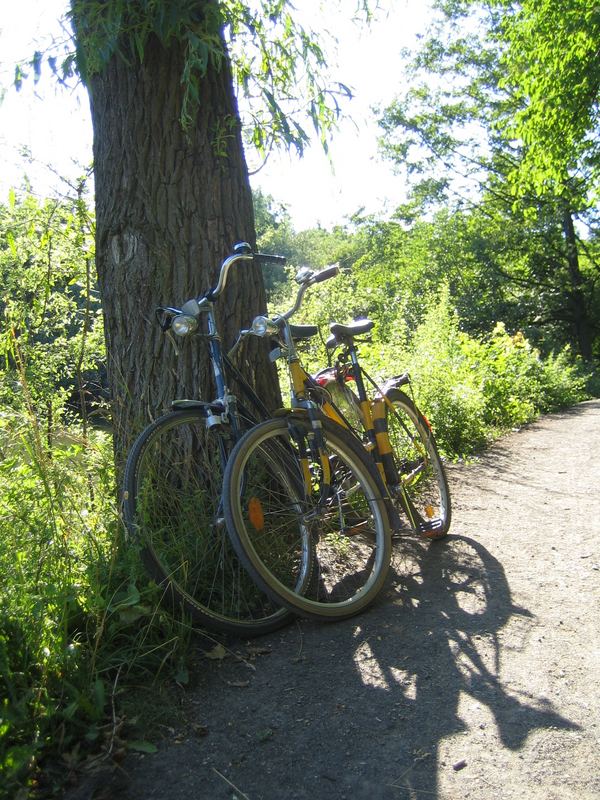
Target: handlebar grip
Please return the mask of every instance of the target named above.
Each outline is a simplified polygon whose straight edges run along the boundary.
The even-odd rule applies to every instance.
[[[267,254],[259,253],[254,253],[254,260],[266,264],[273,264],[282,266],[285,265],[287,260],[285,256]]]
[[[335,276],[339,273],[339,268],[336,264],[326,268],[315,274],[314,275],[310,283],[319,283],[329,279]]]

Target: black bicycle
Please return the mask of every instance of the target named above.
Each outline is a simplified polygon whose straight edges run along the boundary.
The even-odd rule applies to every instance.
[[[163,307],[157,309],[158,320],[163,330],[181,337],[196,335],[207,339],[217,398],[211,401],[175,400],[171,410],[145,428],[134,443],[125,464],[123,516],[129,534],[142,543],[142,558],[149,573],[163,589],[165,598],[183,607],[196,623],[208,629],[246,636],[259,635],[276,629],[290,620],[291,613],[276,605],[258,589],[240,563],[229,541],[223,512],[222,493],[224,470],[231,451],[242,434],[270,413],[222,348],[213,307],[226,285],[230,268],[236,263],[252,261],[284,265],[284,257],[253,253],[247,243],[239,243],[222,265],[217,285],[199,297],[189,300],[181,308]],[[233,380],[240,391],[240,400],[231,391]]]

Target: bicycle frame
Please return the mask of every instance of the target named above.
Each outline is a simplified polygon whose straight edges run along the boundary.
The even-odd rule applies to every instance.
[[[165,332],[170,333],[176,319],[182,322],[180,336],[186,336],[196,331],[201,315],[205,315],[207,320],[207,332],[198,335],[208,340],[209,354],[216,392],[216,398],[211,401],[183,399],[172,401],[173,409],[198,408],[204,415],[207,427],[223,424],[230,424],[236,439],[241,430],[237,405],[237,397],[233,394],[227,380],[231,375],[240,387],[245,398],[251,405],[258,418],[268,418],[268,410],[241,373],[231,361],[230,356],[234,348],[227,355],[223,351],[213,305],[226,286],[229,270],[236,262],[257,260],[267,263],[285,264],[285,257],[251,253],[250,246],[245,243],[240,243],[234,247],[235,252],[222,263],[217,285],[198,298],[187,301],[181,309],[164,307],[157,310],[157,315],[164,314],[163,321],[159,318],[159,322]]]
[[[353,376],[357,386],[358,396],[357,409],[367,441],[366,448],[373,456],[382,480],[385,486],[393,485],[399,481],[398,474],[394,464],[387,427],[385,398],[381,393],[372,400],[368,398],[362,376],[362,371],[354,352],[353,367]],[[290,355],[288,361],[292,387],[292,407],[304,407],[311,399],[311,395],[316,395],[320,398],[317,404],[324,415],[357,435],[357,433],[333,400],[323,396],[321,388],[302,366],[293,348],[294,356]],[[356,397],[352,392],[354,402]]]
[[[216,392],[216,396],[212,401],[182,399],[172,401],[172,408],[177,409],[196,408],[203,413],[207,428],[217,425],[230,424],[235,438],[241,429],[237,408],[237,398],[230,390],[226,379],[231,372],[240,384],[246,397],[263,418],[268,414],[266,408],[239,372],[223,352],[215,318],[212,301],[207,301],[201,307],[201,312],[207,316],[207,333],[198,334],[208,340],[209,356]]]
[[[380,387],[365,371],[359,363],[357,349],[354,342],[345,346],[344,358],[339,358],[334,369],[335,379],[348,400],[356,405],[370,448],[376,456],[377,463],[385,485],[396,486],[401,484],[393,456],[393,449],[389,437],[386,410],[395,413],[393,406],[386,394],[387,390],[409,383],[409,377],[405,375],[387,381],[384,388]],[[370,400],[365,387],[364,377],[368,379],[376,393]],[[348,379],[355,380],[357,395],[345,384]],[[348,356],[351,363],[347,365]]]
[[[347,373],[356,383],[357,395],[344,385],[340,386],[348,398],[356,407],[367,442],[363,442],[359,433],[346,418],[327,392],[302,366],[289,327],[289,322],[280,320],[281,332],[291,381],[292,409],[318,409],[327,417],[346,428],[357,437],[374,458],[389,505],[388,512],[394,528],[401,526],[391,499],[397,494],[404,510],[412,525],[417,525],[414,509],[396,467],[388,431],[386,409],[395,414],[393,405],[386,396],[386,389],[403,385],[409,382],[408,376],[404,375],[387,382],[385,388],[379,387],[365,372],[359,362],[356,347],[353,342],[345,349],[352,363]],[[376,390],[374,399],[369,399],[364,382],[364,374]]]

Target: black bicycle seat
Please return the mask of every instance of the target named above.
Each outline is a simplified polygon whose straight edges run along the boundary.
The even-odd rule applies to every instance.
[[[360,335],[368,333],[373,328],[375,323],[368,319],[359,319],[361,320],[356,320],[347,325],[343,325],[338,323],[330,323],[330,330],[334,337],[340,341]]]
[[[319,331],[318,326],[314,325],[290,325],[290,330],[293,340],[295,341],[309,338],[316,335]]]

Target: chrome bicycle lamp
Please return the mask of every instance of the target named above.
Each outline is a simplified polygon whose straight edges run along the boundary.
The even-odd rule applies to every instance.
[[[260,337],[263,337],[269,333],[277,331],[277,326],[273,324],[269,318],[264,316],[256,316],[253,321],[250,329],[253,334]]]
[[[198,319],[192,316],[184,314],[174,316],[172,323],[172,329],[175,334],[182,337],[192,334],[198,329]]]

